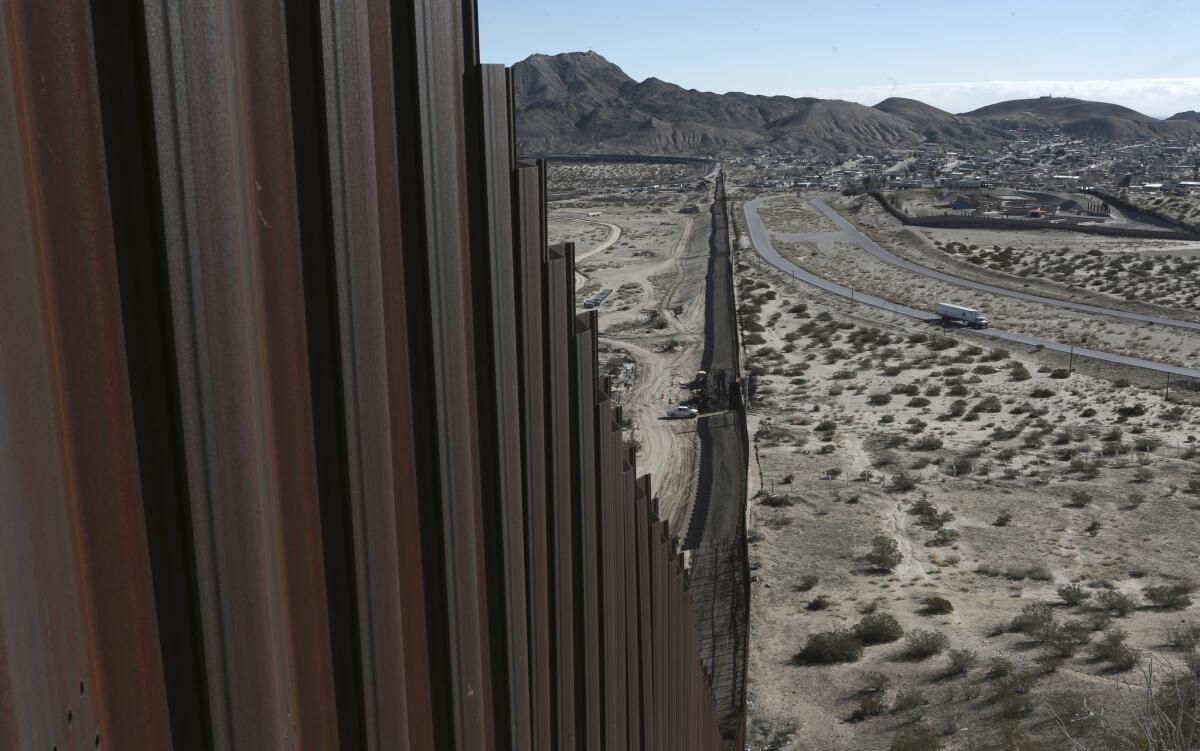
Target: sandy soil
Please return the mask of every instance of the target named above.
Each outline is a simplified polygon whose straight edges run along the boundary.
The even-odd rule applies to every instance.
[[[1170,646],[1164,629],[1182,622],[1200,623],[1200,608],[1190,603],[1178,611],[1149,605],[1146,589],[1200,576],[1200,455],[1196,447],[1197,406],[1163,403],[1162,393],[1079,372],[1065,379],[1040,355],[972,346],[969,337],[946,349],[912,322],[860,308],[793,283],[744,252],[739,261],[743,321],[762,326],[747,354],[756,378],[756,449],[763,490],[751,503],[752,627],[749,688],[751,749],[886,749],[901,734],[925,727],[947,748],[1017,748],[1012,737],[1057,737],[1056,712],[1081,733],[1095,732],[1092,720],[1076,720],[1085,699],[1119,717],[1130,698],[1120,681],[1139,683],[1142,673],[1092,655],[1106,628],[1124,629],[1127,649],[1159,665],[1182,665],[1189,650]],[[854,627],[868,612],[894,615],[906,637],[866,648],[854,662],[815,665],[795,659],[812,633]],[[1079,620],[1086,641],[1069,656],[1055,658],[1058,642],[1009,628],[1025,606],[1046,603],[1056,625]],[[901,557],[892,572],[874,572],[863,558],[876,534],[894,541]],[[920,660],[906,656],[906,640],[919,630],[943,634],[949,641],[942,653]],[[1107,592],[1127,593],[1136,609],[1114,618],[1094,605]],[[951,675],[948,650],[968,650],[975,663],[962,674]],[[1068,583],[1078,583],[1089,600],[1067,607],[1055,590]],[[860,719],[853,715],[869,695],[881,701],[880,714]],[[945,597],[953,611],[932,615],[925,605],[927,597]],[[992,660],[1007,660],[1020,680],[995,674]],[[896,707],[901,692],[928,702],[912,708]],[[943,516],[935,519],[915,514],[923,501]],[[892,270],[891,291],[910,286]],[[1047,325],[1061,326],[1062,311],[1054,311]]]
[[[581,309],[583,300],[602,288],[614,290],[598,309],[602,370],[614,378],[614,396],[623,409],[631,441],[638,443],[638,472],[650,473],[661,511],[676,535],[684,533],[694,497],[697,474],[698,442],[692,422],[661,419],[667,405],[690,396],[681,385],[690,381],[699,368],[703,341],[704,270],[707,262],[709,225],[706,210],[710,197],[699,191],[683,193],[670,190],[624,196],[612,193],[556,202],[551,205],[549,231],[553,242],[576,241],[577,270],[582,280],[576,292]],[[573,184],[607,184],[612,165],[567,165]],[[655,173],[628,169],[625,179],[639,179]],[[602,210],[600,217],[587,217],[588,212]],[[606,225],[618,227],[619,238]]]

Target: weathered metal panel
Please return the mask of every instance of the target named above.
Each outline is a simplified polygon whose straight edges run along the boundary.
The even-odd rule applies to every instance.
[[[571,481],[570,419],[570,337],[573,326],[574,293],[573,244],[548,247],[543,284],[546,314],[544,321],[547,477],[547,488],[549,513],[552,607],[554,626],[554,687],[555,740],[558,748],[574,748],[576,742],[575,715],[575,689],[574,598],[573,593],[574,559]]]
[[[577,684],[577,720],[584,749],[600,749],[603,737],[602,692],[600,650],[601,630],[600,611],[600,576],[597,547],[599,541],[598,474],[599,453],[596,432],[598,317],[594,310],[575,317],[574,344],[572,364],[572,415],[571,436],[574,459],[572,495],[575,499],[576,527],[575,543],[578,560],[576,595],[577,609],[576,635],[579,646],[576,662]]]
[[[131,744],[144,741],[169,745],[171,737],[126,363],[117,266],[90,15],[85,5],[62,2],[12,2],[0,14],[0,164],[13,181],[0,194],[0,495],[0,649],[5,676],[0,683],[0,740],[14,748],[90,747],[95,739]]]
[[[336,718],[311,415],[296,189],[291,150],[284,20],[280,6],[265,2],[147,5],[151,28],[162,34],[152,41],[151,66],[159,68],[157,125],[171,275],[189,476],[209,673],[218,694],[210,697],[217,745],[275,745],[285,740],[316,745],[336,743]]]
[[[550,751],[553,747],[551,735],[551,634],[548,517],[547,513],[543,351],[542,260],[539,168],[521,165],[517,170],[516,183],[519,200],[516,212],[517,242],[514,251],[516,283],[520,318],[518,332],[520,355],[518,359],[521,381],[521,443],[525,485],[524,506],[527,553],[527,595],[529,599],[529,654],[534,748],[540,751]]]
[[[482,481],[491,490],[483,495],[483,507],[491,628],[494,704],[497,714],[497,747],[523,749],[531,745],[524,516],[522,512],[522,477],[520,442],[520,386],[517,368],[517,314],[515,297],[511,143],[507,81],[504,66],[478,66],[475,72],[480,96],[480,132],[476,134],[475,159],[481,170],[476,188],[474,209],[481,214],[477,219],[475,286],[476,322],[480,391],[479,406]]]

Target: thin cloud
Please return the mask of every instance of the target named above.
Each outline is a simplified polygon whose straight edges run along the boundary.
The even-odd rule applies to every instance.
[[[1047,95],[1070,97],[1120,104],[1153,116],[1167,116],[1183,110],[1200,109],[1200,77],[1176,77],[1108,80],[1053,81],[1047,80],[926,83],[894,83],[842,88],[822,88],[793,92],[793,96],[814,96],[849,100],[871,105],[892,96],[912,98],[951,112],[965,112],[994,102]]]

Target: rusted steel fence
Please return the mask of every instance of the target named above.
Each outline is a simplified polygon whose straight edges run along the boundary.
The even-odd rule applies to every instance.
[[[700,664],[686,572],[621,432],[621,415],[596,371],[596,317],[574,313],[572,246],[547,247],[544,167],[515,159],[510,82],[503,67],[478,64],[474,3],[289,0],[1,0],[0,7],[0,343],[0,748],[7,749],[721,749],[710,678]]]

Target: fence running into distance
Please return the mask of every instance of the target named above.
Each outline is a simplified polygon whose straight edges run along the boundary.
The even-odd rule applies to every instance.
[[[596,372],[596,316],[574,314],[572,247],[547,248],[543,167],[515,160],[510,84],[503,67],[479,65],[473,2],[223,0],[116,2],[9,0],[0,5],[0,167],[10,182],[0,194],[0,748],[45,751],[77,749],[722,749],[709,678],[700,663],[686,574],[621,434],[621,416]]]

